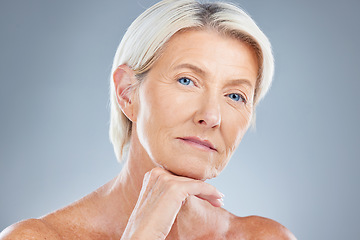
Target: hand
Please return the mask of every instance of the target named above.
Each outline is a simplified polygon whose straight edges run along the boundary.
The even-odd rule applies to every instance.
[[[169,233],[177,215],[182,205],[189,196],[195,196],[206,201],[207,201],[215,207],[221,207],[223,195],[214,187],[202,181],[184,177],[176,176],[161,168],[155,168],[145,174],[141,191],[136,205],[129,219],[128,223],[121,239],[147,239],[152,240],[165,239]]]

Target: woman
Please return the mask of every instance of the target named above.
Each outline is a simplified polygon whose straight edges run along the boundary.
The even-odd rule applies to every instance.
[[[273,60],[269,41],[248,15],[233,5],[222,3],[201,4],[193,0],[164,0],[148,9],[132,23],[119,46],[114,59],[111,82],[111,114],[110,135],[118,160],[126,158],[126,163],[117,177],[94,192],[69,206],[38,219],[31,219],[12,225],[1,233],[1,239],[23,239],[27,238],[44,239],[296,239],[287,229],[274,221],[256,216],[248,217],[237,217],[221,208],[223,195],[204,180],[215,177],[223,170],[254,118],[256,105],[266,93],[270,85],[273,72]]]

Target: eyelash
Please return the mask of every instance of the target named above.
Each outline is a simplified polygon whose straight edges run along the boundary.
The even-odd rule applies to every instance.
[[[236,93],[232,93],[225,95],[227,96],[231,99],[236,102],[244,102],[245,104],[247,103],[246,99],[242,94]],[[233,96],[236,95],[238,96],[239,100],[235,100],[229,96],[231,96],[232,94]]]
[[[195,85],[194,81],[193,81],[190,79],[186,77],[182,77],[177,80],[180,84],[187,86],[191,85],[190,84],[191,83],[187,84],[184,84],[179,81],[184,80],[189,80],[192,84],[193,85]]]
[[[244,102],[245,104],[247,103],[246,99],[242,94],[236,93],[232,93],[225,95],[226,96],[233,100],[233,101],[237,102],[241,101],[239,102]],[[189,86],[192,82],[192,86],[193,84],[195,87],[195,85],[194,81],[186,77],[182,77],[177,80],[180,84],[187,86]],[[229,96],[235,96],[233,95],[237,95],[239,100],[235,100]],[[183,80],[188,80],[189,82],[189,84],[185,84],[180,82]]]

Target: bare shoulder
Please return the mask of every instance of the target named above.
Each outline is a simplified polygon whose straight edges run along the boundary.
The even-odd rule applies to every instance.
[[[233,238],[231,239],[260,239],[258,240],[264,239],[269,240],[273,239],[280,240],[296,240],[295,236],[285,227],[279,223],[271,219],[258,216],[238,217],[234,216],[231,222],[231,231]]]
[[[94,192],[75,202],[63,208],[48,214],[38,219],[30,219],[19,222],[12,225],[7,228],[0,233],[0,240],[36,239],[40,240],[45,239],[57,240],[68,239],[109,239],[108,235],[109,233],[107,226],[104,222],[109,223],[102,219],[108,219],[106,215],[102,214],[104,209],[96,206],[108,206],[101,202]]]
[[[47,239],[58,240],[62,239],[55,230],[50,227],[45,221],[38,219],[29,219],[24,221],[19,222],[12,225],[3,230],[0,234],[0,240],[4,240],[37,239]]]

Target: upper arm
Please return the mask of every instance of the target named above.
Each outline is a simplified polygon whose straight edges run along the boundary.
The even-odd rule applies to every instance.
[[[247,217],[236,217],[234,222],[233,228],[234,230],[232,236],[231,234],[231,239],[248,239],[269,240],[296,240],[295,236],[285,227],[279,223],[273,220],[267,218],[256,216],[249,216]]]
[[[253,236],[256,236],[256,239],[264,239],[268,240],[272,239],[277,240],[296,240],[295,236],[285,227],[279,223],[273,220],[266,218],[255,216],[251,216],[250,219],[253,231]]]
[[[61,237],[53,230],[43,221],[38,219],[29,219],[12,225],[3,230],[0,234],[0,240],[10,240],[31,239],[35,239],[40,240],[45,239],[50,240],[48,239],[55,240],[61,240]]]

